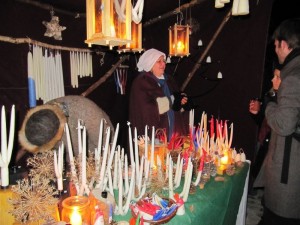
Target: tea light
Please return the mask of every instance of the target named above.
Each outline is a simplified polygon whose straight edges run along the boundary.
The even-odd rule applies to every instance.
[[[64,221],[73,225],[86,225],[90,224],[91,220],[90,219],[90,215],[89,208],[90,202],[88,198],[84,196],[73,196],[66,198],[62,203],[63,208],[62,211],[62,221]]]

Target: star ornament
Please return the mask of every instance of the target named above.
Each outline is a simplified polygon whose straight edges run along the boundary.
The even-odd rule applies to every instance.
[[[52,37],[56,40],[62,40],[62,31],[63,31],[67,28],[64,26],[60,26],[59,23],[59,17],[55,16],[52,16],[51,21],[49,22],[44,21],[42,22],[46,27],[47,28],[45,33],[44,36]]]

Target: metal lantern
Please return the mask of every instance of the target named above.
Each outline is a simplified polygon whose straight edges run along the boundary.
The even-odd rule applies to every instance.
[[[125,0],[125,7],[121,7],[119,4],[119,1],[107,0],[86,0],[86,10],[87,32],[87,39],[85,42],[91,47],[92,44],[108,46],[111,48],[115,46],[125,45],[131,42],[131,0]]]
[[[169,28],[169,55],[172,56],[178,56],[182,57],[185,56],[189,56],[189,42],[190,26],[188,25],[179,25],[175,24],[175,25]]]

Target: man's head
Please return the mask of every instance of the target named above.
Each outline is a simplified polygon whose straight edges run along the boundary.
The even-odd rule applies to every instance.
[[[283,63],[286,57],[292,50],[300,47],[300,18],[297,18],[293,19],[289,19],[282,22],[273,33],[273,37],[275,46],[275,51],[278,57],[279,63]]]

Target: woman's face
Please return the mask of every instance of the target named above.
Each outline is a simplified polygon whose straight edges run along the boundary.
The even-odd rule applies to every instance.
[[[159,77],[163,75],[165,70],[166,64],[163,54],[162,56],[158,58],[158,59],[153,66],[151,72],[157,77]]]
[[[276,69],[274,71],[274,76],[272,80],[273,85],[273,89],[276,90],[278,90],[279,87],[281,82],[280,74],[280,70]]]

